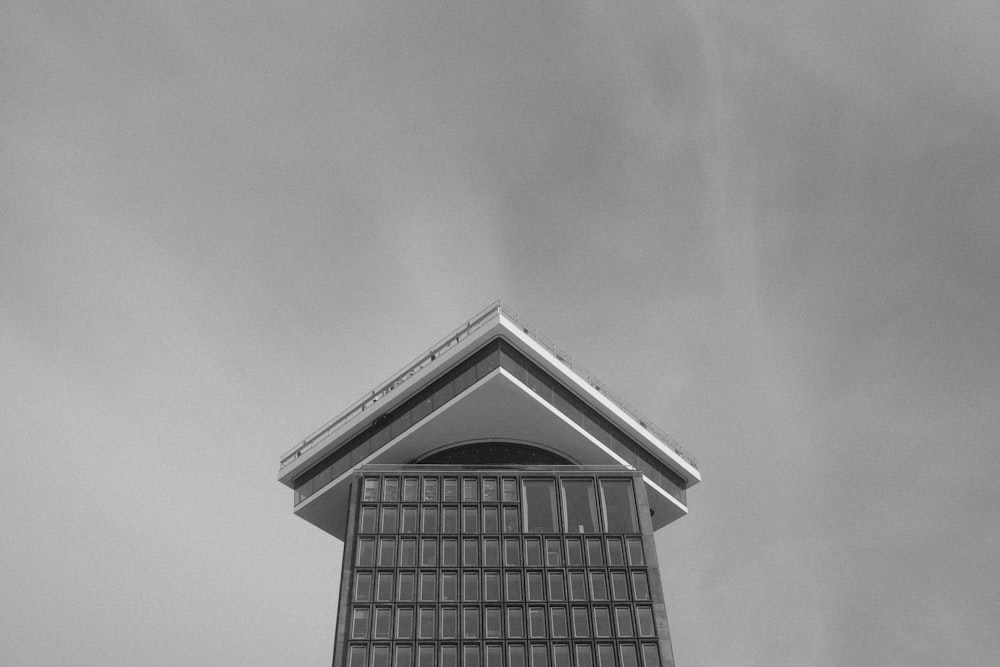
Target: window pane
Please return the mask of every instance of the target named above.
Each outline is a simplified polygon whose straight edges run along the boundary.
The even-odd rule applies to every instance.
[[[446,502],[458,502],[458,478],[445,478],[443,482],[443,500]]]
[[[436,478],[423,478],[423,485],[424,489],[423,494],[423,500],[429,502],[438,502],[438,482]]]
[[[638,526],[632,480],[600,480],[604,504],[605,520],[610,532],[638,532]]]
[[[630,565],[645,565],[642,541],[640,538],[628,538],[627,541],[629,560]]]
[[[470,502],[475,502],[479,500],[478,489],[478,480],[475,478],[467,478],[469,477],[463,479],[463,501]]]
[[[358,540],[358,565],[365,566],[371,566],[375,564],[375,539],[368,537],[363,537]]]
[[[615,571],[611,573],[612,592],[613,599],[617,601],[625,600],[629,600],[629,595],[626,572],[620,571]]]
[[[566,538],[567,560],[567,565],[582,565],[583,563],[582,546],[580,538]]]
[[[390,638],[391,628],[391,608],[378,608],[375,610],[374,623],[374,639],[386,639]]]
[[[510,566],[518,566],[521,564],[520,553],[520,546],[518,538],[504,538],[504,547],[505,551],[504,556],[504,564]]]
[[[545,543],[546,562],[547,566],[562,566],[562,556],[561,541],[557,538],[546,538]]]
[[[433,506],[425,506],[422,511],[422,531],[425,533],[436,533],[438,530],[438,516],[437,507]]]
[[[535,537],[524,537],[525,553],[525,564],[529,566],[541,566],[541,543],[539,538]]]
[[[442,566],[451,567],[458,565],[458,541],[454,538],[443,538],[441,541],[441,562]]]
[[[376,532],[376,525],[377,509],[374,507],[363,507],[361,511],[360,526],[359,532],[364,533],[372,533]]]
[[[638,660],[635,646],[631,644],[620,644],[621,667],[638,667]]]
[[[635,634],[630,611],[627,607],[620,606],[615,608],[617,631],[619,637],[633,637]]]
[[[389,667],[389,652],[390,654],[389,646],[381,645],[373,647],[373,656],[372,663],[373,667]]]
[[[416,564],[416,540],[412,538],[404,538],[400,540],[400,555],[399,564],[404,567],[413,566]]]
[[[463,600],[473,602],[479,601],[480,597],[479,580],[479,576],[477,572],[463,572]]]
[[[395,566],[396,558],[396,542],[395,538],[381,538],[379,541],[379,549],[378,566],[391,567]]]
[[[568,621],[566,609],[562,607],[552,607],[550,611],[551,633],[553,637],[563,638],[568,636]]]
[[[544,596],[542,573],[536,571],[526,573],[528,597],[528,601],[544,601]]]
[[[642,649],[644,667],[660,667],[660,663],[658,650],[656,644],[643,644]]]
[[[399,498],[399,478],[386,478],[384,481],[384,489],[383,500],[387,502],[398,502]]]
[[[494,533],[499,532],[499,509],[495,506],[487,506],[482,508],[483,520],[483,532],[488,533]]]
[[[352,639],[367,639],[369,627],[369,612],[367,608],[354,608],[351,635]]]
[[[565,592],[564,575],[562,571],[551,571],[548,573],[549,595],[549,599],[552,601],[564,601],[566,598]]]
[[[426,572],[420,574],[420,600],[424,602],[436,601],[436,575],[432,572]]]
[[[606,577],[604,572],[600,571],[591,571],[590,575],[591,591],[592,599],[596,601],[604,601],[609,599],[608,594]]]
[[[435,623],[434,616],[435,612],[434,608],[421,608],[419,611],[419,617],[418,634],[421,639],[429,639],[434,637]]]
[[[577,667],[594,667],[593,662],[593,653],[590,645],[586,644],[577,644],[576,649]]]
[[[457,609],[453,607],[445,607],[440,609],[441,625],[441,638],[456,638],[458,630],[457,625]]]
[[[523,645],[515,644],[507,646],[508,654],[509,667],[526,667],[526,663],[525,650]]]
[[[575,533],[590,533],[599,531],[596,496],[592,480],[563,480],[564,503],[566,516],[566,532]]]
[[[414,601],[415,593],[415,576],[413,572],[401,572],[398,576],[398,601],[409,602]]]
[[[553,663],[554,667],[570,667],[570,657],[569,646],[565,644],[555,644],[553,647]]]
[[[463,565],[468,566],[477,566],[479,563],[479,541],[475,538],[463,538]]]
[[[598,663],[599,667],[615,667],[615,653],[612,645],[602,644],[598,646]]]
[[[526,479],[523,481],[525,510],[525,531],[534,533],[543,532],[556,532],[556,505],[555,484],[554,480]]]
[[[390,572],[379,572],[377,578],[376,601],[392,601],[393,587],[393,574]]]
[[[650,600],[650,592],[646,573],[641,571],[635,571],[632,576],[636,600]]]
[[[418,667],[435,667],[435,647],[432,645],[421,645],[418,650]]]
[[[440,667],[457,667],[457,646],[451,645],[441,645],[441,660]]]
[[[640,606],[636,608],[637,623],[639,635],[645,637],[651,637],[655,636],[655,626],[654,619],[651,607]]]
[[[410,608],[397,608],[396,639],[409,639],[413,637],[413,610]]]
[[[354,601],[363,602],[367,602],[371,600],[372,586],[372,574],[367,572],[358,573],[356,580],[355,593]]]
[[[363,500],[367,502],[374,502],[378,501],[379,483],[379,478],[366,478],[364,482]]]
[[[403,490],[403,500],[408,502],[417,501],[419,500],[418,482],[417,478],[408,477],[404,479]]]
[[[531,667],[548,667],[547,647],[544,645],[531,645]]]
[[[485,601],[500,601],[500,572],[486,572],[484,575]]]
[[[463,638],[468,639],[478,639],[480,634],[480,628],[479,607],[465,607],[463,610]]]
[[[432,538],[425,538],[421,540],[421,565],[426,566],[435,566],[437,563],[437,541]]]
[[[499,566],[499,540],[496,538],[484,538],[483,566]]]
[[[396,655],[394,667],[412,667],[412,648],[408,645],[398,645],[396,648]]]
[[[544,607],[529,607],[529,629],[530,637],[535,638],[543,638],[546,636],[545,623],[545,611]]]
[[[521,574],[518,572],[506,572],[506,597],[508,601],[520,601],[523,599],[521,578]]]
[[[490,502],[496,502],[498,499],[498,490],[496,478],[484,478],[482,482],[483,486],[483,501]]]
[[[502,481],[503,490],[502,488],[502,500],[505,502],[518,502],[517,480],[513,478],[504,478]]]
[[[594,628],[595,636],[600,637],[608,637],[612,636],[610,613],[609,609],[605,607],[596,607],[593,609],[594,617]]]
[[[506,506],[503,508],[504,528],[504,533],[515,533],[519,532],[519,515],[516,507]]]
[[[520,638],[524,637],[524,627],[523,610],[519,607],[507,607],[508,633],[508,637],[513,638]]]
[[[453,534],[458,532],[458,507],[448,506],[443,508],[442,509],[442,533]]]
[[[502,633],[501,622],[501,611],[499,607],[487,607],[485,610],[485,636],[488,638],[496,638],[500,637]]]
[[[363,646],[352,646],[350,650],[349,667],[367,667],[367,649]]]
[[[589,538],[586,540],[588,563],[592,566],[600,566],[604,564],[604,561],[602,547],[602,542],[600,538]]]
[[[486,645],[486,667],[504,667],[503,662],[503,651],[501,645]]]
[[[458,597],[458,593],[457,572],[441,572],[441,601],[457,601]]]
[[[608,561],[610,565],[625,565],[625,559],[621,539],[616,537],[609,537],[606,542],[608,554]]]
[[[573,607],[573,620],[574,634],[576,637],[585,638],[590,636],[590,626],[588,609],[583,607]]]
[[[479,515],[477,507],[469,506],[465,506],[463,509],[463,532],[468,533],[479,533]]]
[[[585,577],[583,572],[570,572],[569,575],[570,579],[571,599],[582,601],[588,599]]]
[[[386,533],[393,533],[397,532],[398,524],[398,508],[394,507],[382,507],[382,515],[381,532]]]
[[[480,650],[478,645],[465,645],[463,648],[463,667],[480,667]]]

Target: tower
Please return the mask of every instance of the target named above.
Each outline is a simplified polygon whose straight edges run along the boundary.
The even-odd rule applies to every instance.
[[[341,584],[332,667],[666,667],[674,664],[653,533],[687,513],[686,489],[701,480],[694,459],[597,380],[535,332],[504,304],[496,302],[447,336],[412,363],[367,394],[281,457],[279,480],[294,489],[294,513],[344,542]]]

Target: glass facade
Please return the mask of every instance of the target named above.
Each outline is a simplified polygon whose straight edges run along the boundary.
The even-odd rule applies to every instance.
[[[663,654],[669,654],[669,638],[658,634],[663,606],[649,520],[642,479],[636,472],[591,471],[569,467],[474,470],[460,467],[402,466],[396,471],[378,467],[357,470],[352,515],[345,546],[344,578],[334,667],[660,667]]]

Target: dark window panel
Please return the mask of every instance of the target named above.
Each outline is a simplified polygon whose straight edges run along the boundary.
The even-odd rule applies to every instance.
[[[370,611],[366,608],[355,608],[353,612],[351,635],[352,639],[367,639],[368,637],[370,618]]]
[[[553,667],[571,667],[570,652],[568,644],[556,644],[552,646]]]
[[[546,645],[532,644],[531,647],[531,667],[548,667],[548,653]]]
[[[567,565],[574,566],[578,566],[583,565],[583,553],[582,544],[580,538],[568,537],[566,540],[566,552]]]
[[[375,533],[377,528],[377,508],[373,506],[366,506],[361,509],[360,523],[359,532],[364,533]]]
[[[482,508],[483,524],[483,533],[495,533],[499,532],[499,508],[495,506],[487,506]]]
[[[558,638],[563,638],[568,637],[569,633],[567,613],[565,607],[552,607],[550,610],[550,620],[551,636]]]
[[[611,573],[612,596],[615,601],[625,601],[629,599],[629,589],[627,581],[627,573],[623,571],[613,571]]]
[[[602,571],[590,571],[591,596],[594,601],[606,601],[609,599],[606,574]]]
[[[546,638],[545,607],[530,607],[528,611],[529,627],[529,634],[531,638]]]
[[[389,667],[390,649],[389,645],[378,645],[373,647],[372,652],[372,667]]]
[[[527,595],[529,601],[544,601],[544,589],[542,572],[534,571],[526,573]]]
[[[383,533],[396,533],[398,528],[398,507],[383,506],[382,510],[381,531]]]
[[[525,565],[534,567],[541,566],[542,562],[541,549],[541,543],[540,538],[534,537],[524,537],[525,555]]]
[[[524,491],[525,513],[525,532],[540,533],[557,531],[557,511],[555,487],[555,480],[541,479],[524,479],[522,483]]]
[[[380,538],[379,543],[378,565],[385,567],[393,567],[396,563],[396,538]]]
[[[602,546],[602,540],[599,538],[587,538],[586,543],[588,564],[592,566],[600,566],[604,565],[604,560]]]
[[[410,602],[414,601],[416,591],[415,574],[412,572],[401,572],[398,576],[398,600],[402,602]]]
[[[606,541],[608,556],[608,563],[613,566],[625,565],[625,557],[621,539],[616,537],[609,537]]]
[[[656,634],[655,623],[652,608],[647,606],[637,606],[636,613],[638,630],[638,634],[643,637],[654,637]]]
[[[598,519],[596,494],[593,481],[588,479],[562,481],[563,488],[565,513],[565,531],[571,533],[591,533],[600,531]]]
[[[565,582],[565,574],[561,571],[548,571],[548,577],[549,599],[552,601],[566,601]]]
[[[402,509],[402,525],[401,532],[405,534],[414,534],[418,532],[418,520],[417,507],[413,506],[404,506]]]
[[[432,639],[435,635],[435,608],[423,607],[419,609],[418,637],[422,639]]]
[[[627,543],[629,560],[629,564],[633,566],[640,566],[645,564],[644,554],[642,540],[641,538],[627,538]]]
[[[619,645],[621,662],[621,667],[638,667],[638,658],[635,645],[629,643]]]
[[[507,614],[508,637],[513,638],[524,638],[524,613],[522,607],[507,607]]]
[[[383,602],[390,602],[393,598],[393,576],[392,572],[380,572],[377,574],[376,593],[376,601]]]
[[[463,639],[478,639],[480,636],[480,612],[478,607],[463,607]]]
[[[606,607],[593,607],[594,625],[594,632],[596,637],[612,637],[612,628],[610,610]]]
[[[435,506],[425,506],[422,510],[422,532],[427,533],[438,533],[438,508]]]
[[[617,606],[615,609],[615,615],[617,631],[619,637],[633,637],[635,633],[630,608],[623,606]]]
[[[398,608],[396,611],[397,616],[396,623],[396,639],[411,639],[413,636],[413,608]]]
[[[508,663],[509,667],[526,667],[525,647],[521,644],[512,644],[507,647],[508,655]]]
[[[660,664],[659,652],[656,644],[642,644],[642,654],[644,667],[660,667],[661,663]]]
[[[463,663],[462,667],[480,667],[481,658],[480,655],[480,647],[476,644],[468,644],[463,646]]]
[[[418,667],[436,667],[435,652],[435,647],[432,645],[420,645],[418,649]]]
[[[446,502],[458,502],[458,478],[446,477],[443,481],[443,500]]]
[[[593,648],[588,644],[576,644],[576,657],[577,667],[594,667]]]
[[[399,502],[399,478],[385,478],[383,481],[383,500],[386,502]]]
[[[356,578],[356,582],[354,599],[358,602],[368,602],[371,600],[372,588],[372,574],[369,572],[359,572]]]
[[[405,567],[410,567],[416,565],[416,539],[412,538],[404,538],[400,540],[400,552],[399,565]]]
[[[581,638],[585,638],[590,637],[590,631],[589,610],[585,607],[573,607],[573,626],[574,636]]]
[[[414,477],[408,477],[404,479],[403,486],[403,498],[404,502],[412,502],[419,501],[419,479]]]
[[[458,600],[458,576],[457,572],[441,572],[441,601],[448,602],[454,602]]]
[[[452,639],[457,638],[458,630],[458,625],[457,608],[453,607],[444,607],[440,609],[440,637],[443,639]]]
[[[440,667],[458,667],[457,662],[457,646],[453,645],[442,645],[440,649],[441,658]]]
[[[610,532],[638,532],[638,525],[632,479],[602,479],[600,483],[604,505],[605,522]]]
[[[458,565],[458,540],[455,538],[442,538],[441,543],[441,566],[453,567]]]
[[[562,565],[562,546],[560,538],[545,538],[545,549],[546,565],[550,567],[557,567]]]
[[[633,571],[632,576],[634,592],[636,600],[650,600],[650,592],[647,574],[643,571]]]
[[[389,639],[391,636],[391,622],[392,612],[391,608],[376,608],[374,616],[374,628],[373,637],[376,639]]]
[[[598,667],[616,667],[615,653],[613,645],[607,644],[599,644],[597,648],[598,660]]]
[[[453,534],[458,533],[458,508],[454,506],[447,506],[442,508],[442,532],[448,534]]]

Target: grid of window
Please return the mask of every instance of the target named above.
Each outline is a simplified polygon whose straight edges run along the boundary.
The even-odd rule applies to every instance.
[[[497,470],[489,472],[464,470],[453,473],[365,473],[360,482],[356,524],[349,539],[354,541],[348,611],[345,622],[347,667],[660,667],[651,579],[656,554],[647,554],[638,519],[634,479],[631,474]]]
[[[494,340],[381,420],[345,444],[295,481],[295,504],[299,503],[358,464],[370,454],[440,407],[497,368],[502,367],[523,383],[532,391],[617,453],[680,501],[686,503],[685,480],[614,425],[604,418],[506,342]]]

